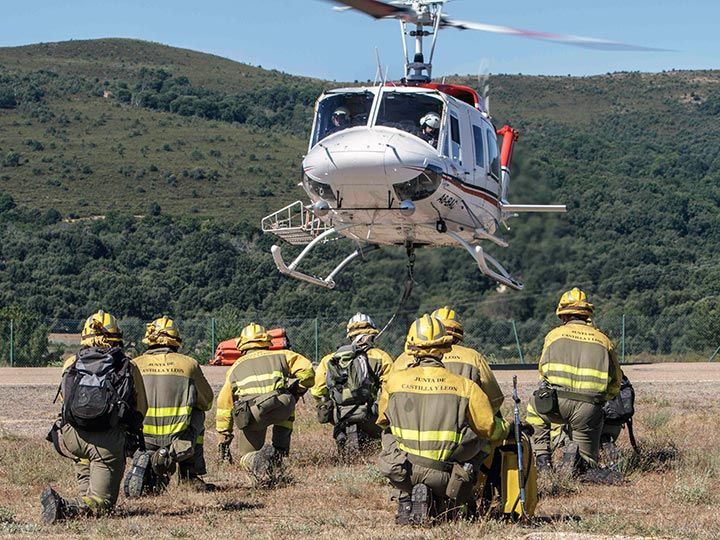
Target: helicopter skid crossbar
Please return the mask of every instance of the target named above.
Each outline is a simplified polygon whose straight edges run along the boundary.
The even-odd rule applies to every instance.
[[[358,248],[345,258],[324,278],[307,274],[296,269],[304,257],[319,243],[324,241],[330,236],[350,227],[350,225],[344,225],[334,228],[330,228],[311,241],[293,261],[290,265],[286,264],[282,256],[281,247],[277,245],[271,246],[271,252],[276,266],[280,272],[293,278],[326,288],[331,289],[335,287],[334,277],[340,272],[353,260],[358,256],[362,256],[380,247],[374,244],[368,244]]]
[[[485,253],[481,246],[470,244],[454,231],[446,233],[453,238],[469,252],[476,262],[480,271],[487,276],[503,284],[516,290],[522,290],[524,285],[510,275],[504,267],[493,257]]]

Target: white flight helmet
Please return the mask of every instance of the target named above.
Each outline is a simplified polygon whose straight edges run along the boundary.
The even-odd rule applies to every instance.
[[[429,112],[421,118],[419,123],[421,127],[428,126],[433,129],[438,129],[440,126],[440,117],[437,113],[433,112]]]

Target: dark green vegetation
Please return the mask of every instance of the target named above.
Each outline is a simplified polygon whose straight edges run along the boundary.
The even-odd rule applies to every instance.
[[[340,278],[339,291],[326,292],[278,276],[268,251],[274,239],[259,235],[259,217],[305,195],[296,186],[315,96],[330,83],[268,71],[200,53],[129,40],[101,40],[0,49],[0,303],[15,304],[40,317],[82,318],[97,307],[145,320],[165,312],[191,318],[218,313],[225,305],[266,318],[348,317],[355,309],[366,309],[385,320],[400,294],[404,257],[398,249],[376,253]],[[510,194],[514,202],[565,202],[570,210],[565,216],[526,215],[511,222],[510,249],[491,251],[527,284],[524,292],[498,294],[462,250],[425,251],[418,256],[416,290],[406,309],[414,313],[448,302],[458,305],[466,319],[475,319],[476,333],[491,335],[510,318],[518,321],[522,342],[536,341],[562,289],[578,284],[586,288],[604,316],[647,316],[654,322],[642,330],[644,351],[663,354],[713,350],[720,334],[720,270],[717,264],[720,239],[720,71],[652,74],[624,73],[585,78],[501,76],[492,78],[492,105],[498,126],[507,119],[521,130]],[[346,241],[331,244],[314,258],[318,270],[350,249]]]

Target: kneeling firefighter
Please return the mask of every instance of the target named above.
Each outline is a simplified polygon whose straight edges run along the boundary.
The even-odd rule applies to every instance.
[[[450,351],[453,339],[439,320],[426,314],[411,324],[404,348],[415,360],[407,369],[391,372],[381,392],[377,424],[384,429],[382,438],[383,448],[378,460],[379,469],[399,491],[396,524],[422,523],[435,513],[473,503],[473,489],[477,476],[476,465],[487,456],[479,455],[464,463],[452,459],[463,438],[463,429],[466,425],[483,440],[497,441],[508,437],[509,425],[493,413],[492,407],[486,395],[477,384],[464,377],[451,373],[442,363],[442,355]]]
[[[49,486],[41,494],[42,521],[47,524],[66,519],[84,516],[97,516],[109,512],[116,504],[125,467],[125,458],[142,445],[142,421],[147,407],[143,380],[136,366],[124,353],[122,333],[114,316],[100,310],[85,321],[81,336],[81,348],[77,354],[68,358],[63,367],[62,378],[58,394],[63,400],[61,416],[47,436],[60,454],[73,460],[80,496],[72,499],[63,498]]]
[[[527,407],[527,420],[535,429],[533,445],[539,471],[551,468],[551,424],[566,425],[573,443],[566,452],[571,458],[564,458],[564,462],[570,466],[575,474],[584,475],[588,470],[597,468],[604,421],[603,405],[619,393],[622,374],[614,346],[610,339],[590,322],[594,311],[594,305],[588,302],[586,294],[577,287],[562,294],[556,312],[563,324],[547,333],[539,365],[540,387],[534,394]],[[586,479],[597,476],[597,470]]]
[[[237,341],[238,350],[246,352],[228,370],[225,382],[218,396],[216,427],[222,439],[219,446],[221,460],[231,460],[230,448],[234,426],[240,430],[238,445],[241,468],[253,474],[259,486],[274,483],[283,458],[289,454],[296,402],[314,383],[314,372],[311,362],[303,356],[288,349],[269,350],[271,339],[264,327],[252,322],[243,329]],[[272,444],[265,444],[267,429],[272,426]]]
[[[134,457],[132,467],[126,476],[124,484],[125,496],[136,497],[148,492],[158,492],[166,487],[172,474],[179,468],[179,482],[187,482],[197,490],[206,490],[209,486],[199,477],[207,473],[203,449],[205,414],[213,405],[213,392],[197,361],[188,356],[178,353],[182,340],[173,319],[163,316],[148,324],[143,342],[148,345],[148,351],[134,360],[142,376],[147,395],[148,407],[143,426],[146,451],[138,451]]]
[[[374,338],[379,332],[373,320],[365,314],[357,313],[347,324],[347,338],[351,340],[351,344],[340,347],[337,351],[322,358],[316,370],[315,384],[310,391],[317,402],[318,420],[322,423],[333,423],[333,435],[340,453],[344,455],[356,452],[370,440],[380,438],[381,430],[377,424],[377,406],[376,402],[380,388],[392,366],[392,358],[386,352],[374,346]]]

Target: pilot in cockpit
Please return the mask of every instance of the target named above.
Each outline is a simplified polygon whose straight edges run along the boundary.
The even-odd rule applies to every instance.
[[[421,128],[420,137],[431,145],[437,148],[440,123],[440,116],[434,112],[429,112],[422,117],[419,122]]]
[[[350,127],[350,113],[348,109],[344,107],[339,107],[331,114],[331,122],[327,132],[328,134],[337,132]]]

